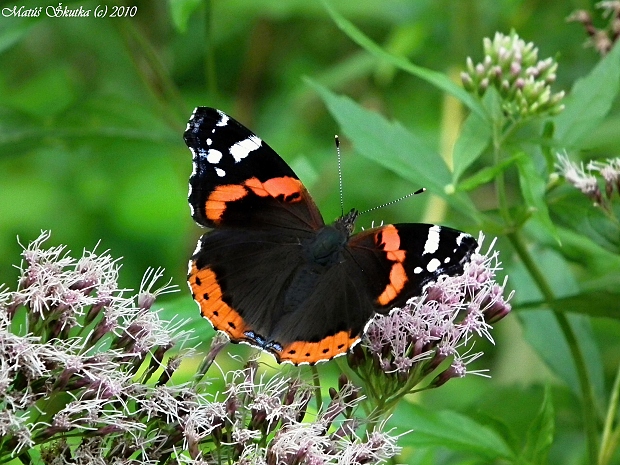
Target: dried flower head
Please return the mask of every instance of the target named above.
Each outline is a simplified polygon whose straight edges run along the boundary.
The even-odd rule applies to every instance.
[[[616,0],[604,1],[599,2],[594,6],[603,12],[601,16],[608,21],[604,28],[595,28],[591,12],[584,10],[578,10],[572,13],[567,19],[568,22],[577,22],[582,24],[589,38],[585,46],[592,46],[599,54],[604,56],[609,52],[620,37],[620,1]]]
[[[564,91],[552,93],[550,85],[556,80],[557,62],[550,57],[543,60],[538,60],[538,50],[532,42],[526,43],[514,31],[507,35],[497,32],[492,40],[488,38],[483,38],[484,60],[476,65],[471,58],[467,57],[467,71],[460,74],[465,89],[480,96],[484,94],[489,87],[494,87],[499,93],[502,99],[502,109],[508,115],[514,117],[526,117],[547,114],[556,114],[562,111],[564,107],[561,103],[564,96]]]
[[[570,160],[567,154],[562,154],[558,153],[557,156],[556,168],[558,172],[567,182],[575,187],[592,200],[595,206],[601,207],[606,213],[612,213],[611,202],[613,198],[614,189],[620,194],[620,158],[614,158],[601,161],[589,161],[584,168],[583,163],[578,164]],[[605,197],[600,189],[599,182],[604,184]]]

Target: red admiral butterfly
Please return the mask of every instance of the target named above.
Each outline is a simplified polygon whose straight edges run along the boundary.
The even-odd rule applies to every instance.
[[[459,274],[478,244],[470,235],[450,228],[424,224],[390,224],[352,234],[358,211],[352,210],[331,225],[326,225],[310,194],[289,166],[262,140],[242,125],[219,110],[198,106],[189,121],[183,137],[193,156],[193,171],[190,178],[189,203],[193,219],[200,225],[213,229],[201,237],[189,264],[188,283],[202,313],[216,329],[227,333],[231,341],[249,343],[273,354],[278,362],[313,364],[345,353],[357,342],[374,313],[387,313],[393,306],[403,306],[408,299],[421,293],[424,285],[442,274]]]

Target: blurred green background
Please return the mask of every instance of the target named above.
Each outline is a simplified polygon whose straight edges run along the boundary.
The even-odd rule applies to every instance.
[[[423,133],[431,145],[439,148],[442,118],[460,119],[458,114],[444,114],[444,100],[437,88],[394,69],[363,51],[336,28],[319,1],[233,1],[203,2],[136,1],[137,13],[133,18],[49,18],[44,11],[36,18],[0,17],[0,282],[14,283],[19,250],[16,235],[24,244],[36,237],[41,229],[52,229],[52,243],[69,245],[74,252],[96,245],[124,258],[121,279],[124,286],[135,287],[146,266],[164,266],[176,282],[183,283],[187,259],[202,231],[192,223],[186,203],[187,179],[191,171],[191,157],[182,140],[182,132],[194,106],[205,105],[221,108],[254,130],[287,160],[306,184],[329,222],[340,214],[333,135],[339,130],[313,91],[303,80],[305,75]],[[541,57],[560,55],[557,89],[567,89],[575,77],[586,73],[598,59],[593,50],[583,48],[584,36],[581,26],[564,22],[574,8],[592,6],[588,1],[337,1],[338,10],[386,49],[432,69],[454,73],[463,69],[466,56],[481,59],[481,38],[512,29],[539,46]],[[389,172],[356,155],[343,144],[345,208],[367,209],[422,187],[413,179],[407,185]],[[366,227],[373,221],[418,221],[427,199],[416,198],[362,217],[358,224]],[[37,1],[3,2],[2,8],[46,6]],[[97,2],[63,2],[67,8],[95,9]],[[372,182],[365,176],[372,171]]]
[[[52,230],[51,244],[66,244],[76,255],[100,242],[99,251],[110,249],[113,256],[122,257],[121,286],[136,289],[146,268],[164,266],[183,294],[164,296],[160,301],[189,311],[184,317],[200,318],[184,283],[188,259],[203,231],[191,221],[186,196],[192,158],[181,137],[192,109],[200,104],[220,108],[252,129],[288,161],[307,186],[328,222],[340,215],[337,165],[333,137],[339,130],[305,76],[421,133],[427,143],[441,152],[447,134],[462,121],[461,109],[434,87],[366,53],[337,28],[320,2],[307,0],[137,1],[125,5],[138,7],[135,16],[124,18],[49,18],[43,2],[26,0],[19,2],[1,2],[0,37],[0,281],[14,288],[21,247],[37,237],[41,229]],[[522,38],[537,44],[540,58],[555,56],[560,63],[555,91],[569,89],[577,78],[588,73],[600,57],[584,44],[586,36],[580,25],[564,21],[577,8],[594,10],[594,1],[526,0],[342,0],[332,3],[337,10],[390,53],[405,56],[415,64],[458,77],[468,55],[480,62],[483,37],[515,29]],[[485,404],[485,422],[496,413],[517,430],[525,431],[542,400],[542,387],[535,381],[549,378],[549,373],[521,338],[517,324],[508,317],[494,334],[499,350],[477,345],[495,355],[477,364],[492,369],[493,381],[477,378],[454,381],[425,397],[429,405],[472,410]],[[408,182],[357,154],[345,140],[343,146],[344,208],[368,209],[423,187],[414,178]],[[369,226],[373,221],[414,222],[438,216],[442,223],[468,230],[469,225],[449,210],[446,215],[428,210],[431,195],[410,199],[360,217],[358,226]],[[572,427],[559,437],[559,449],[581,451],[579,415],[572,407],[573,395],[566,388],[556,393],[561,420]],[[615,115],[593,133],[591,157],[619,155],[619,118]],[[40,17],[14,17],[4,14],[15,6],[44,7]],[[97,2],[63,2],[67,8],[95,9]],[[483,190],[477,198],[481,210],[495,207]],[[616,368],[609,366],[608,380]]]

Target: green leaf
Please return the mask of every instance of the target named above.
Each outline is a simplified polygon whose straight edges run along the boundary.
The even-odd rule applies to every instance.
[[[567,313],[579,313],[593,317],[605,317],[620,320],[620,308],[617,306],[620,301],[620,293],[609,290],[601,290],[591,291],[557,299],[548,305],[555,311]],[[539,308],[546,304],[541,301],[537,302],[528,302],[527,304],[514,306],[516,308],[525,310],[531,308]]]
[[[457,185],[457,190],[462,191],[469,191],[474,189],[493,180],[501,172],[506,170],[510,166],[514,164],[518,159],[524,155],[520,153],[504,160],[498,164],[484,168],[474,175],[466,179]]]
[[[539,220],[541,224],[552,237],[559,242],[559,237],[556,229],[549,215],[547,204],[545,200],[546,184],[545,178],[539,174],[534,165],[533,159],[525,154],[517,158],[517,163],[521,190],[525,203],[532,212],[533,216]]]
[[[571,187],[557,192],[551,202],[552,213],[559,220],[557,225],[564,225],[569,228],[588,238],[606,250],[616,255],[620,253],[620,225],[616,222],[610,219],[600,208],[593,205],[593,201],[576,189]]]
[[[570,354],[570,349],[552,312],[548,310],[537,310],[518,313],[519,319],[523,327],[525,338],[528,342],[536,351],[546,364],[571,390],[576,396],[580,397],[580,393],[579,382],[574,363]]]
[[[187,30],[189,19],[194,11],[204,2],[201,0],[169,0],[169,6],[173,22],[177,30],[182,33]]]
[[[449,410],[437,411],[430,411],[418,405],[402,401],[389,423],[404,431],[412,430],[400,439],[399,444],[403,446],[424,447],[442,447],[461,452],[469,452],[486,459],[496,460],[500,458],[509,459],[514,458],[514,453],[499,434],[490,428],[480,424],[467,417]]]
[[[210,324],[205,319],[200,317],[200,312],[194,300],[188,294],[181,297],[165,301],[160,305],[161,309],[158,314],[161,319],[179,324],[178,330],[199,335],[197,342],[201,347],[208,347],[212,339],[216,332]]]
[[[370,53],[378,58],[385,60],[395,66],[426,81],[440,89],[454,96],[473,111],[484,117],[484,111],[479,101],[461,87],[456,84],[445,74],[415,65],[405,58],[393,55],[387,52],[365,35],[350,22],[336,11],[328,2],[324,1],[323,3],[329,14],[339,28],[356,43]]]
[[[345,96],[338,96],[319,84],[309,80],[309,84],[318,92],[332,115],[341,127],[345,135],[352,140],[357,151],[362,155],[389,169],[402,178],[414,183],[416,187],[424,187],[444,199],[453,207],[474,218],[478,218],[478,212],[467,196],[462,193],[448,195],[445,189],[451,180],[451,175],[444,161],[438,153],[426,145],[421,138],[406,129],[397,122],[390,122],[380,115],[364,108]]]
[[[581,397],[581,392],[578,377],[570,349],[556,318],[551,310],[538,310],[542,308],[550,308],[545,305],[536,310],[515,312],[523,328],[525,338],[551,370],[558,375],[577,397]],[[587,366],[597,399],[604,399],[604,379],[601,358],[589,317],[572,313],[568,318],[574,333],[578,335],[578,341],[585,358],[588,362]],[[535,254],[538,265],[558,299],[566,298],[572,295],[579,286],[568,264],[560,254],[548,249],[538,249]],[[543,298],[536,285],[522,265],[511,266],[507,271],[513,286],[518,289],[513,302],[514,306],[520,306],[525,302],[541,302]],[[596,305],[594,300],[590,305]],[[563,311],[571,310],[567,308]]]
[[[587,76],[578,80],[568,96],[564,99],[565,109],[555,118],[556,132],[556,138],[562,146],[573,147],[578,147],[579,143],[583,137],[589,135],[601,122],[610,109],[620,89],[620,47],[617,43],[607,56],[601,60]]]
[[[540,226],[536,228],[537,223],[529,223],[527,229],[532,242],[541,247],[554,249],[558,253],[565,257],[566,261],[578,265],[582,284],[582,291],[600,291],[620,289],[620,255],[608,251],[582,234],[571,229],[558,225],[557,229],[561,240],[561,246],[543,230]],[[561,294],[555,294],[559,297],[564,297],[576,294],[578,288],[571,282]],[[570,271],[572,267],[565,263],[570,268],[565,271]]]
[[[528,431],[525,445],[521,457],[529,463],[540,465],[547,463],[547,459],[554,437],[555,432],[554,409],[552,401],[550,387],[546,386],[544,399],[540,409],[536,417],[533,421]]]
[[[542,136],[541,151],[545,159],[548,172],[553,172],[556,161],[556,156],[553,150],[553,138],[555,130],[555,124],[551,121],[547,121],[543,127]]]

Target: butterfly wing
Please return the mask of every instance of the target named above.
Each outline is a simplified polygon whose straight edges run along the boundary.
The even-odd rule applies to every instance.
[[[364,231],[351,237],[347,248],[349,268],[348,273],[354,273],[354,269],[363,270],[366,294],[372,301],[377,312],[384,313],[395,306],[403,306],[409,298],[421,294],[425,283],[436,280],[439,275],[455,275],[463,273],[463,268],[478,245],[475,239],[468,234],[454,229],[431,224],[413,223],[411,224],[392,224]]]
[[[286,303],[291,301],[291,282],[305,261],[300,243],[311,239],[324,224],[319,211],[306,189],[292,170],[270,147],[248,129],[219,110],[199,106],[191,116],[184,134],[185,141],[193,155],[193,171],[190,178],[189,201],[193,219],[199,224],[213,229],[201,238],[189,264],[188,282],[203,316],[211,322],[215,329],[226,332],[233,342],[247,342],[277,354],[279,341],[289,341],[289,335],[276,327],[286,312]],[[295,336],[303,337],[307,334],[300,331]]]
[[[304,186],[289,166],[267,144],[245,127],[219,110],[206,107],[199,107],[194,110],[183,137],[193,156],[193,171],[190,178],[189,201],[193,219],[200,225],[211,228],[221,227],[250,229],[267,228],[278,228],[310,230],[320,228],[324,223],[319,211]]]
[[[358,339],[374,310],[363,286],[364,282],[361,270],[352,275],[345,271],[346,263],[329,266],[320,266],[308,258],[306,245],[314,236],[300,237],[287,236],[280,231],[242,231],[216,230],[201,237],[198,250],[190,263],[189,284],[203,315],[211,321],[216,329],[225,331],[234,342],[247,342],[273,354],[279,362],[306,363],[312,364],[345,353]]]

